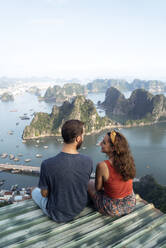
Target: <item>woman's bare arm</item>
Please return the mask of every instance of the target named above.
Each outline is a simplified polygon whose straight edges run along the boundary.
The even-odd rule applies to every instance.
[[[98,164],[96,168],[96,172],[95,183],[95,187],[97,191],[99,191],[103,189],[104,183],[105,167],[105,163],[102,162]]]

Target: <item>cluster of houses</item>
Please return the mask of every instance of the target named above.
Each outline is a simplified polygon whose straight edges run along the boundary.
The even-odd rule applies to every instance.
[[[9,203],[13,203],[23,201],[31,198],[31,192],[30,187],[26,188],[24,188],[18,189],[18,185],[13,185],[10,190],[1,189],[0,192],[0,203],[6,203],[4,202],[11,204]]]

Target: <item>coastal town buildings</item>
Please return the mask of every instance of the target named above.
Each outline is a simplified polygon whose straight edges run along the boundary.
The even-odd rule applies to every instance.
[[[9,204],[22,201],[29,199],[31,199],[30,187],[26,188],[24,188],[18,189],[18,187],[14,185],[13,185],[10,190],[2,189],[0,191],[0,203],[9,203]]]

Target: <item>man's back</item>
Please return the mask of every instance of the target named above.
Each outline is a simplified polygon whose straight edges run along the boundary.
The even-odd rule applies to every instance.
[[[61,152],[56,156],[51,158],[44,161],[41,166],[41,170],[39,184],[40,189],[47,189],[49,193],[48,198],[47,206],[47,210],[51,218],[58,222],[65,222],[69,221],[75,217],[76,215],[80,213],[85,206],[87,202],[87,187],[91,172],[92,172],[92,161],[89,157],[79,154],[73,154]]]

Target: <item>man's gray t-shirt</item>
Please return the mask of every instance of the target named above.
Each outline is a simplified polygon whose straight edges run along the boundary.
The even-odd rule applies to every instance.
[[[48,198],[47,206],[47,210],[49,214],[52,219],[58,222],[66,222],[72,220],[75,216],[81,212],[86,205],[87,201],[87,188],[89,179],[93,169],[93,164],[91,159],[87,156],[80,154],[72,154],[61,152],[56,156],[48,159],[42,162],[41,167],[39,183],[39,188],[43,189],[47,189],[49,193]]]

